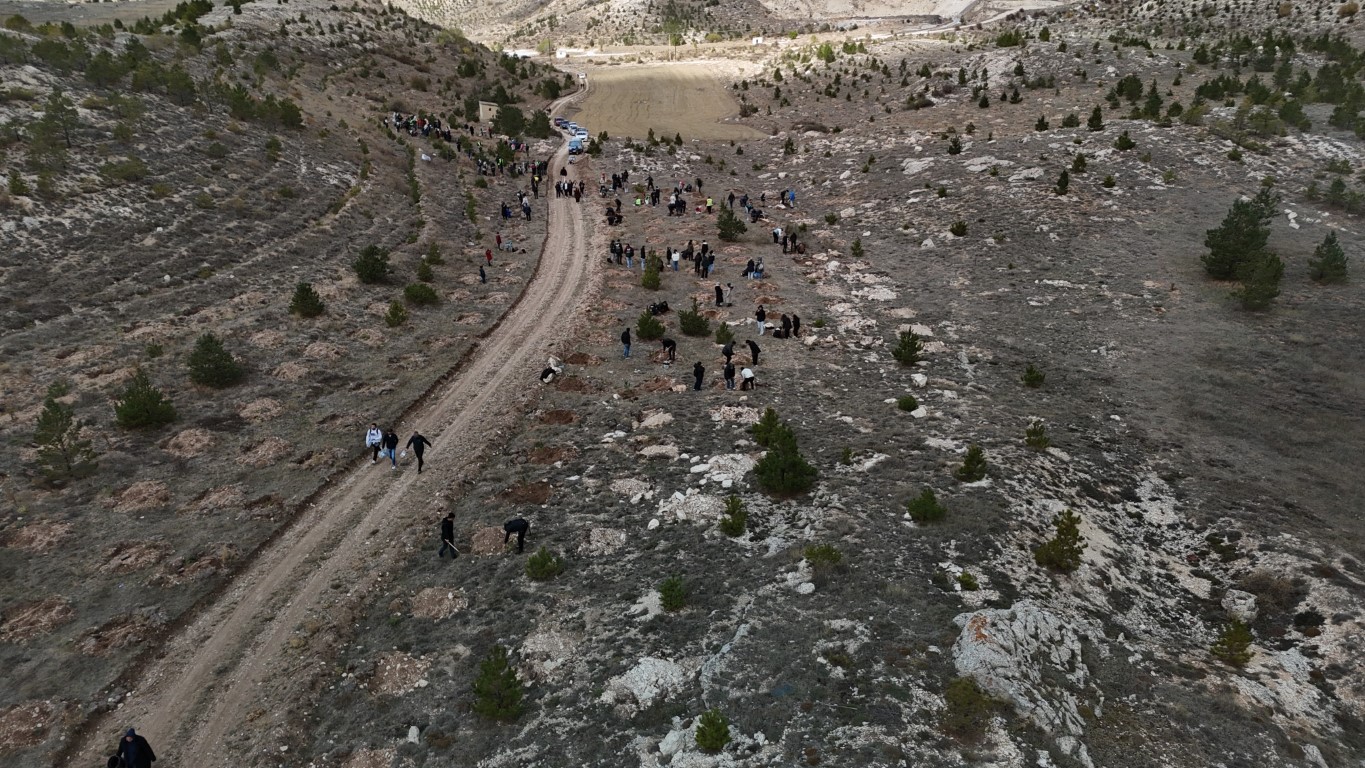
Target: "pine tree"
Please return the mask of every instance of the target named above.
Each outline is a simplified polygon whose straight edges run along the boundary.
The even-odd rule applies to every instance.
[[[1309,263],[1310,275],[1313,280],[1324,283],[1338,283],[1345,282],[1347,278],[1347,260],[1343,250],[1340,246],[1335,232],[1330,232],[1319,246],[1314,250],[1314,259]]]
[[[492,720],[513,721],[522,713],[522,687],[515,670],[509,662],[506,648],[496,644],[479,666],[479,672],[473,684],[475,700],[471,708],[477,713]]]
[[[668,612],[676,612],[686,606],[689,592],[685,583],[681,577],[676,575],[665,579],[659,586],[660,604],[663,609]]]
[[[757,423],[751,427],[751,431],[757,444],[763,447],[769,446],[773,435],[782,424],[778,414],[772,407],[767,407]]]
[[[1260,310],[1268,308],[1271,302],[1280,292],[1280,282],[1283,276],[1284,266],[1280,259],[1274,252],[1262,251],[1255,257],[1241,265],[1237,272],[1242,285],[1232,293],[1240,302],[1245,310]]]
[[[1028,447],[1035,450],[1040,451],[1046,450],[1050,444],[1050,439],[1046,433],[1046,428],[1042,422],[1034,420],[1026,429],[1025,438],[1025,442]]]
[[[714,336],[714,339],[717,344],[723,345],[734,341],[735,336],[732,330],[728,324],[724,322],[720,322],[717,326]]]
[[[205,333],[199,337],[187,361],[190,378],[195,384],[216,388],[223,388],[239,383],[245,376],[245,370],[224,347],[219,339],[213,333]]]
[[[1073,160],[1071,168],[1071,173],[1085,173],[1087,168],[1087,159],[1084,153],[1078,153]]]
[[[644,271],[641,277],[641,286],[650,290],[658,290],[661,286],[661,267],[657,264],[657,260],[647,260]]]
[[[922,525],[941,521],[946,517],[947,509],[939,503],[933,490],[926,487],[919,496],[907,502],[907,511],[915,522]]]
[[[987,471],[987,464],[984,456],[984,452],[978,444],[971,444],[964,457],[964,462],[955,472],[955,477],[962,482],[976,482],[985,478]]]
[[[1144,117],[1155,119],[1160,117],[1163,104],[1163,99],[1158,91],[1154,78],[1147,91],[1142,113]]]
[[[850,254],[851,258],[860,259],[864,257],[864,250],[861,239],[860,237],[855,237],[850,249]]]
[[[353,262],[352,267],[361,283],[372,284],[383,282],[387,277],[389,270],[388,252],[375,245],[369,245],[364,248]]]
[[[1040,115],[1035,124],[1035,130],[1041,132],[1049,130],[1049,123],[1045,116]]]
[[[962,141],[957,135],[953,135],[949,141],[947,152],[950,155],[957,155],[961,153],[963,149]]]
[[[1053,191],[1058,195],[1066,195],[1068,191],[1070,180],[1069,172],[1064,168]]]
[[[409,318],[409,314],[405,305],[400,300],[393,300],[390,304],[389,308],[384,317],[385,322],[388,327],[395,328],[405,324]]]
[[[1131,138],[1128,131],[1124,130],[1113,144],[1114,148],[1123,151],[1131,150],[1137,145]]]
[[[1046,374],[1041,371],[1031,362],[1026,369],[1022,376],[1022,380],[1025,385],[1030,388],[1040,388],[1045,384],[1046,378]]]
[[[746,224],[735,215],[734,211],[727,206],[723,206],[720,210],[717,221],[719,236],[722,241],[731,242],[738,240],[739,236],[747,231]]]
[[[43,409],[36,422],[33,440],[38,446],[38,460],[49,480],[58,481],[68,478],[86,477],[97,469],[97,457],[90,440],[81,438],[81,431],[86,425],[85,421],[76,419],[74,408],[60,401],[69,391],[64,383],[54,383],[48,387]]]
[[[711,709],[701,715],[695,736],[698,746],[704,751],[713,753],[722,750],[730,742],[729,727],[728,721],[718,709]]]
[[[290,313],[306,318],[318,317],[325,312],[325,306],[321,298],[309,282],[299,282],[296,287],[289,308]]]
[[[922,359],[923,345],[918,335],[911,331],[904,331],[899,334],[897,346],[892,351],[893,357],[904,366],[908,367],[916,364]]]
[[[754,471],[760,488],[771,494],[779,496],[792,496],[807,492],[814,486],[819,473],[800,453],[796,438],[789,426],[784,423],[774,429],[768,440],[768,451],[756,465]]]
[[[1216,279],[1230,279],[1237,276],[1240,266],[1256,258],[1264,249],[1270,234],[1269,222],[1273,212],[1273,206],[1266,205],[1270,198],[1263,200],[1259,199],[1235,201],[1219,227],[1207,231],[1204,244],[1210,251],[1201,258],[1207,274]]]
[[[710,322],[699,310],[699,303],[694,296],[690,309],[682,310],[678,312],[679,327],[684,335],[696,337],[704,337],[710,333]]]
[[[637,323],[637,334],[641,340],[647,341],[658,340],[664,336],[665,329],[662,323],[647,310],[639,316]]]
[[[1253,638],[1247,627],[1239,621],[1233,621],[1220,635],[1210,648],[1210,653],[1216,658],[1234,667],[1242,667],[1253,657],[1250,648]]]
[[[1055,536],[1040,546],[1035,552],[1035,561],[1041,566],[1066,573],[1074,571],[1081,565],[1081,556],[1084,550],[1084,541],[1079,532],[1080,517],[1069,509],[1054,517]]]
[[[726,510],[720,521],[719,527],[724,534],[731,537],[738,537],[746,531],[748,512],[741,499],[735,495],[730,495],[726,501]]]
[[[128,429],[155,428],[175,421],[178,416],[173,406],[161,391],[153,386],[147,373],[138,367],[128,385],[114,404],[116,422],[122,427]]]

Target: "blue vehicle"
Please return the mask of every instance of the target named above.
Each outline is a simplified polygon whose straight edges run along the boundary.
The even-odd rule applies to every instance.
[[[583,144],[582,140],[578,138],[570,139],[569,146],[569,154],[574,155],[581,154],[583,151]]]

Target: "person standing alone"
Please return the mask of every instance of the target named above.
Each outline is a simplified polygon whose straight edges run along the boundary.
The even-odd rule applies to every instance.
[[[758,335],[763,336],[765,329],[766,313],[763,305],[760,304],[757,309],[755,314],[757,331]]]
[[[441,521],[441,535],[442,543],[438,553],[438,558],[443,557],[448,549],[451,553],[452,560],[456,559],[458,552],[453,542],[454,536],[454,513],[450,511]]]
[[[420,474],[423,468],[423,458],[425,447],[429,447],[433,444],[418,431],[415,431],[405,446],[405,451],[411,449],[417,459],[418,473]]]
[[[629,326],[621,333],[620,340],[623,346],[623,358],[630,358],[631,342],[631,336]]]
[[[704,379],[705,368],[700,361],[695,361],[693,372],[694,378],[694,390],[699,392],[702,388]]]
[[[136,733],[134,728],[128,728],[123,738],[120,740],[116,755],[121,761],[120,765],[126,768],[149,768],[157,759],[148,741]]]

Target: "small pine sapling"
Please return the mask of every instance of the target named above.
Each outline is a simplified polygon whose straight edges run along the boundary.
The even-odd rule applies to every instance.
[[[926,487],[919,496],[914,498],[907,502],[907,510],[913,520],[918,524],[923,525],[942,521],[946,517],[947,509],[938,500],[933,490]]]
[[[1223,631],[1210,647],[1210,653],[1216,658],[1233,667],[1241,667],[1246,665],[1252,657],[1250,646],[1253,638],[1249,629],[1242,622],[1234,621],[1227,627]]]
[[[1022,376],[1022,380],[1025,385],[1030,388],[1041,388],[1044,384],[1047,376],[1042,372],[1031,362],[1026,369]]]
[[[514,720],[521,715],[523,691],[515,669],[509,662],[506,647],[495,645],[484,660],[480,662],[478,674],[473,683],[474,702],[471,707],[476,713],[490,719],[507,722]]]
[[[545,581],[553,578],[561,573],[564,569],[563,560],[549,551],[546,547],[542,547],[528,559],[526,569],[528,577],[535,581]]]
[[[1069,508],[1054,518],[1055,536],[1035,549],[1035,561],[1041,566],[1064,573],[1070,573],[1079,568],[1084,547],[1084,541],[1079,532],[1080,517]]]
[[[978,444],[971,444],[965,455],[963,464],[955,472],[955,477],[961,482],[976,482],[985,478],[987,473],[987,464],[983,450]]]
[[[913,366],[922,360],[923,344],[919,336],[912,331],[904,331],[899,334],[897,346],[892,351],[893,357],[903,366]]]
[[[731,537],[738,537],[745,532],[747,525],[747,509],[740,498],[734,494],[726,499],[726,510],[720,521],[719,527],[724,534]]]
[[[397,300],[393,300],[390,305],[384,319],[387,326],[392,328],[400,326],[406,323],[408,319],[408,311],[402,302]]]
[[[1321,244],[1316,247],[1313,260],[1309,263],[1310,275],[1313,280],[1323,283],[1341,283],[1347,281],[1347,260],[1344,252],[1339,243],[1335,232],[1329,232]]]
[[[1034,420],[1026,429],[1025,438],[1025,442],[1028,447],[1036,451],[1045,451],[1050,445],[1050,439],[1047,434],[1045,425],[1040,421]]]
[[[290,313],[304,318],[311,318],[319,316],[325,312],[325,304],[311,284],[307,282],[301,282],[297,285],[289,306]]]
[[[687,603],[689,592],[682,578],[675,575],[664,580],[659,586],[661,606],[666,612],[675,612],[681,610]]]
[[[196,384],[216,388],[224,388],[238,383],[245,377],[246,371],[225,348],[220,340],[213,333],[204,333],[196,341],[195,347],[188,358],[187,363],[191,380]]]
[[[695,736],[698,747],[705,752],[714,753],[721,751],[730,742],[729,725],[727,718],[717,709],[711,709],[701,715]]]

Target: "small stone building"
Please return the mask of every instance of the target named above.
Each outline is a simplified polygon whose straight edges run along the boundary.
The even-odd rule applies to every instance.
[[[482,123],[491,123],[495,121],[499,114],[500,108],[498,104],[490,102],[480,101],[478,105],[479,107],[479,121]]]

